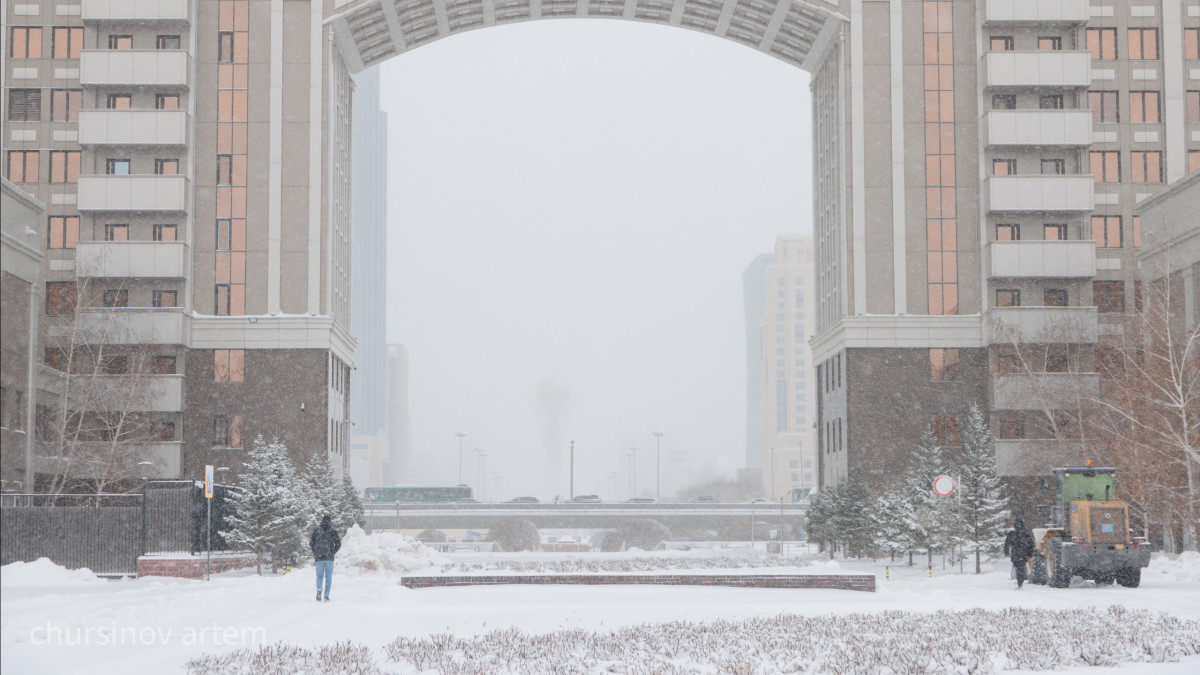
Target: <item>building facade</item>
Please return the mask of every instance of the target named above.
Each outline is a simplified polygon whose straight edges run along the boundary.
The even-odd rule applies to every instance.
[[[1166,293],[1165,303],[1169,311],[1172,333],[1178,336],[1185,336],[1196,330],[1200,323],[1200,210],[1200,172],[1192,172],[1136,206],[1135,213],[1141,218],[1144,245],[1138,253],[1138,262],[1145,284],[1160,284],[1159,292]]]
[[[811,327],[811,309],[813,305],[813,240],[811,236],[783,235],[776,240],[774,253],[764,270],[761,323],[761,442],[760,449],[763,487],[771,499],[789,495],[793,489],[817,487],[817,449],[814,429],[815,415],[815,374],[808,343]]]
[[[743,293],[746,335],[746,357],[747,389],[745,463],[745,469],[753,471],[756,479],[761,478],[763,438],[763,384],[764,362],[763,356],[764,338],[763,319],[766,305],[765,290],[765,272],[772,259],[771,254],[762,254],[754,259],[743,272]]]

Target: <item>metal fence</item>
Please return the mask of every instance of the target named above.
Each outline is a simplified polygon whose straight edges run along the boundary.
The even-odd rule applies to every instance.
[[[138,556],[145,554],[197,555],[208,550],[208,505],[203,493],[203,484],[192,481],[147,481],[141,494],[111,495],[3,495],[0,503],[0,564],[48,558],[57,564],[70,568],[86,567],[99,574],[136,574]],[[232,512],[228,498],[234,488],[216,485],[212,502],[212,551],[224,551],[229,549],[220,532],[229,529],[227,518]]]

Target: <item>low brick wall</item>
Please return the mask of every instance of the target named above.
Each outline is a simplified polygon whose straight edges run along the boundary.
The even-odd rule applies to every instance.
[[[139,557],[137,564],[137,577],[158,576],[197,579],[203,579],[207,564],[207,558],[201,555],[196,557],[182,558],[167,558]],[[212,574],[255,566],[255,555],[223,555],[212,557]]]
[[[534,575],[523,574],[519,575],[456,575],[410,576],[401,578],[401,584],[409,588],[512,584],[559,585],[685,585],[804,589],[833,589],[875,592],[875,576],[863,574],[817,575],[691,574],[662,574],[644,575],[622,574],[576,574],[564,575],[542,574]]]

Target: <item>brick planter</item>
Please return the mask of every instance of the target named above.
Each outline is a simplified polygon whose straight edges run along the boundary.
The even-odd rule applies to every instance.
[[[683,586],[687,585],[798,589],[832,589],[875,592],[875,576],[863,574],[822,575],[786,574],[759,575],[753,574],[592,574],[520,574],[516,575],[456,575],[410,576],[401,578],[401,585],[410,588],[515,584],[544,585],[658,585]]]
[[[158,576],[197,579],[203,579],[207,561],[206,555],[185,558],[169,558],[139,557],[137,564],[137,577]],[[212,561],[212,574],[255,566],[255,556],[247,554],[213,556]]]

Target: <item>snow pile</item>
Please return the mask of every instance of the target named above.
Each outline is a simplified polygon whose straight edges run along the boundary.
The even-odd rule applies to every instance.
[[[44,557],[32,562],[16,562],[0,567],[0,588],[54,586],[70,586],[104,582],[89,569],[85,568],[71,570],[53,563],[50,559]]]
[[[444,633],[422,638],[399,637],[383,647],[385,670],[367,648],[345,643],[309,650],[282,644],[204,656],[186,663],[188,673],[312,672],[436,672],[441,674],[649,672],[660,673],[825,673],[994,673],[1012,669],[1045,670],[1084,666],[1115,666],[1125,663],[1162,663],[1200,654],[1200,622],[1114,606],[1106,611],[1093,608],[1056,611],[1032,609],[941,611],[934,614],[899,611],[869,614],[802,616],[792,614],[710,622],[681,621],[638,625],[606,632],[569,629],[533,634],[512,627],[466,638]]]
[[[1174,561],[1167,554],[1152,559],[1148,568],[1143,571],[1143,579],[1157,578],[1162,580],[1200,583],[1200,553],[1189,551],[1180,554]]]
[[[396,572],[405,573],[446,563],[448,559],[413,538],[402,534],[381,532],[368,535],[357,525],[353,525],[342,540],[342,545],[336,557],[339,571],[345,571],[351,575],[374,572]]]
[[[685,570],[788,568],[827,568],[831,570],[839,567],[835,561],[818,561],[810,563],[800,560],[742,556],[694,557],[688,556],[654,557],[604,558],[574,558],[558,560],[536,560],[514,559],[479,562],[461,562],[442,565],[442,574],[473,573],[491,571],[501,571],[519,573],[544,573],[559,574],[668,571]]]

